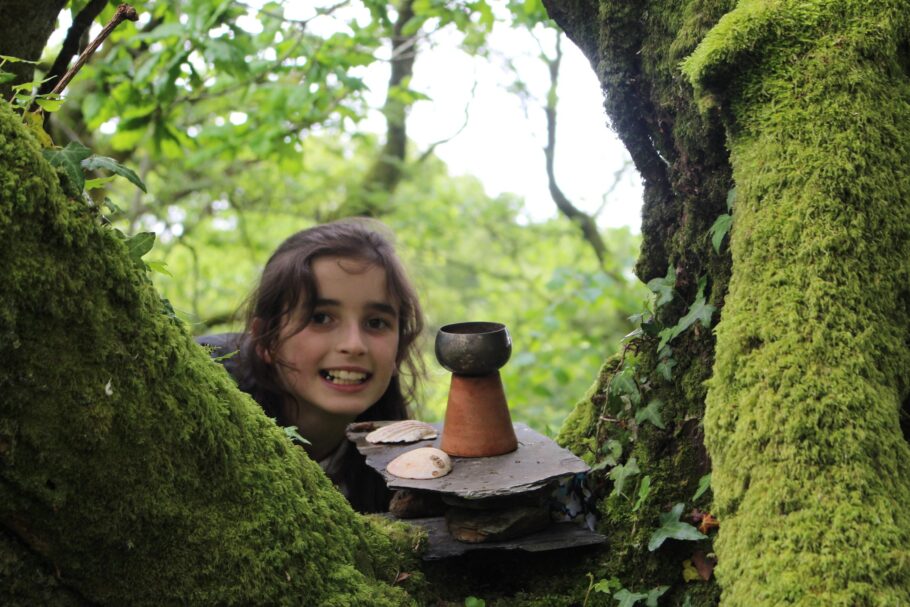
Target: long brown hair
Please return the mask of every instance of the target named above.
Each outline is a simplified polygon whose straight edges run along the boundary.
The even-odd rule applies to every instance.
[[[361,218],[341,220],[300,231],[286,239],[274,252],[265,266],[259,284],[247,302],[246,327],[240,346],[238,361],[242,374],[252,380],[259,392],[256,397],[269,416],[277,418],[283,425],[282,403],[293,397],[281,383],[274,364],[267,363],[258,353],[277,351],[281,344],[281,331],[298,309],[302,311],[300,325],[295,332],[303,329],[310,321],[317,296],[317,286],[312,267],[316,259],[329,256],[347,258],[374,264],[385,271],[389,296],[399,305],[399,340],[396,362],[398,370],[381,398],[356,419],[360,421],[387,419],[404,419],[408,417],[408,404],[413,401],[418,385],[425,372],[416,342],[424,327],[423,314],[415,291],[394,249],[388,229],[378,221]]]

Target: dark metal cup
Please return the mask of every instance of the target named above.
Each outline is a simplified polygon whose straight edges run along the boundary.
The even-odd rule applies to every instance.
[[[435,354],[440,364],[450,372],[461,375],[476,376],[491,374],[501,368],[510,358],[512,345],[511,337],[505,325],[493,322],[463,322],[442,326],[436,335],[435,346]]]

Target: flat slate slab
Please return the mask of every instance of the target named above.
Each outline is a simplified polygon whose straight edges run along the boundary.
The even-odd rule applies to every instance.
[[[391,489],[413,489],[431,491],[468,500],[478,500],[523,494],[543,488],[551,481],[578,473],[589,472],[589,466],[582,460],[550,439],[519,423],[514,424],[518,445],[517,450],[500,456],[476,458],[452,457],[452,471],[444,477],[426,480],[403,479],[387,473],[386,468],[389,462],[402,453],[421,447],[439,447],[442,431],[442,424],[432,424],[439,432],[439,437],[407,444],[373,444],[366,442],[365,437],[369,431],[355,425],[359,432],[349,428],[347,435],[365,457],[367,465],[378,471]],[[374,428],[393,422],[374,422]]]
[[[540,552],[558,549],[595,545],[604,543],[607,539],[603,535],[593,532],[582,526],[571,522],[555,523],[540,531],[521,537],[503,541],[479,543],[474,544],[457,541],[449,534],[444,517],[405,520],[403,522],[420,526],[428,532],[428,545],[422,556],[423,560],[436,560],[459,556],[467,552],[482,550],[516,550],[528,552]]]

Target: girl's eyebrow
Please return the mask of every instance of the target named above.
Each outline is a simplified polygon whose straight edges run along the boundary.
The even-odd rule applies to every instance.
[[[366,308],[373,311],[386,314],[393,316],[397,316],[398,312],[396,308],[389,303],[381,302],[367,302]],[[340,301],[333,299],[317,298],[314,303],[314,307],[339,307],[342,305]]]

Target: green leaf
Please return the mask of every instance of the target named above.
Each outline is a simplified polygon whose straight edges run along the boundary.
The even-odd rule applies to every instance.
[[[669,588],[669,586],[660,586],[650,590],[647,595],[646,600],[646,607],[658,607],[658,600]]]
[[[710,232],[712,236],[712,244],[715,251],[719,253],[721,245],[732,224],[732,216],[728,214],[721,214],[716,220],[710,229]]]
[[[700,478],[697,490],[695,494],[693,495],[692,500],[694,502],[706,492],[711,485],[711,473],[708,473]]]
[[[235,350],[221,356],[215,357],[211,361],[220,363],[224,361],[232,358],[239,353],[239,350]],[[293,427],[295,431],[296,431],[296,427]]]
[[[625,465],[619,464],[610,471],[609,476],[614,482],[613,490],[611,494],[619,495],[623,495],[623,491],[624,485],[627,479],[640,473],[636,458],[632,456]]]
[[[465,598],[464,603],[465,607],[485,607],[486,604],[484,600],[473,596],[469,596]]]
[[[101,169],[110,171],[120,176],[124,177],[144,192],[147,192],[146,186],[135,172],[111,158],[102,156],[92,155],[82,161],[82,167],[86,170],[97,170]]]
[[[625,369],[624,371],[613,376],[610,385],[610,392],[614,395],[627,395],[635,403],[640,402],[640,394],[638,386],[631,373],[627,373]]]
[[[633,513],[638,510],[647,498],[650,492],[651,485],[650,483],[651,479],[650,475],[644,476],[639,485],[638,498],[632,509]]]
[[[637,411],[635,415],[636,422],[640,424],[646,421],[659,428],[665,431],[666,427],[660,415],[660,410],[663,405],[662,401],[658,399],[654,399],[645,407]]]
[[[118,214],[123,212],[122,209],[107,197],[105,197],[103,203],[110,211],[113,214]]]
[[[64,103],[64,99],[38,98],[34,101],[45,111],[51,113],[59,111]]]
[[[58,148],[41,150],[44,156],[52,166],[61,168],[77,189],[81,192],[84,188],[85,179],[81,164],[83,160],[91,155],[91,150],[78,142],[71,142],[63,149]]]
[[[728,192],[726,200],[727,208],[728,210],[732,210],[734,204],[736,199],[736,187],[732,187]]]
[[[159,260],[153,261],[147,261],[146,266],[152,271],[169,277],[173,277],[173,275],[167,268],[167,263]]]
[[[613,598],[618,601],[618,607],[632,607],[642,600],[647,599],[648,595],[643,593],[635,593],[631,592],[625,588],[623,588],[613,595]]]
[[[616,466],[622,453],[622,446],[620,442],[614,439],[610,439],[602,446],[601,450],[604,454],[603,458],[591,467],[591,472],[601,470],[609,466],[610,467]]]
[[[672,378],[672,370],[676,363],[675,359],[670,357],[659,360],[661,361],[656,366],[657,373],[664,379],[669,382]]]
[[[620,581],[615,577],[608,579],[602,579],[595,583],[592,588],[596,592],[608,594],[621,587]]]
[[[282,427],[287,437],[294,442],[298,442],[304,445],[310,445],[311,443],[301,435],[300,435],[297,426],[285,426],[287,427]]]
[[[155,239],[155,232],[142,232],[136,234],[125,241],[129,251],[130,258],[135,262],[140,262],[142,256],[149,252],[153,247]]]
[[[661,341],[658,346],[658,352],[670,341],[687,330],[691,326],[696,322],[699,322],[706,328],[710,327],[711,319],[716,308],[713,305],[707,304],[704,293],[707,277],[702,277],[699,282],[699,288],[697,297],[687,312],[677,323],[674,327],[665,329],[660,332]]]
[[[86,179],[84,185],[84,190],[89,191],[101,188],[108,183],[114,180],[117,176],[110,176],[106,177],[92,179]]]
[[[647,288],[657,295],[655,306],[658,308],[673,300],[676,278],[675,267],[671,264],[668,268],[667,275],[663,278],[657,278],[653,279],[647,283]]]
[[[19,62],[25,63],[38,65],[38,61],[34,61],[22,59],[17,57],[5,55],[0,55],[0,60],[5,63],[21,63]]]
[[[648,545],[648,550],[652,552],[656,550],[663,544],[666,539],[670,539],[694,541],[705,539],[708,537],[701,533],[693,526],[679,520],[685,505],[682,503],[677,503],[670,512],[661,514],[660,519],[661,526],[651,535]]]
[[[13,73],[1,70],[0,71],[0,84],[3,84],[12,81],[16,78],[16,75]]]

